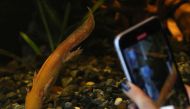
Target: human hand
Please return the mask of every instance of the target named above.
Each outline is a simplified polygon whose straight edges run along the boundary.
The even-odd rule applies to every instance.
[[[158,109],[161,107],[156,106],[156,105],[142,90],[138,87],[132,83],[131,82],[127,82],[125,83],[121,83],[122,90],[126,96],[127,96],[136,104],[139,109]],[[185,86],[185,87],[187,91],[188,96],[190,99],[190,86],[186,85]],[[129,109],[137,109],[134,107],[137,107],[133,104],[131,104]],[[189,109],[190,109],[190,107],[186,108]]]
[[[137,106],[138,107],[141,109],[148,109],[146,108],[153,109],[159,109],[149,97],[138,87],[132,83],[131,82],[127,82],[125,83],[121,83],[122,90],[125,94],[126,95],[134,102]]]

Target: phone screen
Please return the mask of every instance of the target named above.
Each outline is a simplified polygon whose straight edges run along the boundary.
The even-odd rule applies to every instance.
[[[122,39],[121,40],[121,48],[122,54],[126,63],[126,65],[131,81],[138,85],[139,87],[145,91],[147,95],[151,97],[157,104],[158,105],[174,105],[178,107],[182,107],[187,106],[189,101],[188,100],[183,84],[180,77],[178,75],[173,58],[164,34],[158,21],[152,21],[124,35]]]

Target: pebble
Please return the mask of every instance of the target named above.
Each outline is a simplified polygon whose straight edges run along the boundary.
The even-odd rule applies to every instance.
[[[91,81],[88,82],[87,81],[85,85],[87,86],[91,86],[95,85],[95,83]]]
[[[63,89],[62,92],[62,96],[68,96],[72,95],[72,94],[76,88],[78,86],[73,85],[69,85]]]
[[[74,109],[80,109],[80,107],[74,107]]]
[[[112,93],[113,89],[112,87],[107,87],[106,90],[106,92],[111,93]]]
[[[6,95],[8,98],[16,97],[18,95],[14,92],[11,92]]]
[[[63,109],[61,108],[63,107],[60,106],[56,107],[56,109]]]
[[[78,72],[78,70],[74,70],[70,72],[70,75],[74,78],[77,76]]]
[[[69,85],[73,80],[73,78],[71,77],[68,77],[64,78],[61,80],[63,88],[64,87],[65,87]]]
[[[93,89],[93,92],[97,94],[104,95],[104,91],[100,89]]]
[[[112,71],[111,67],[107,66],[106,65],[105,69],[102,70],[106,73],[111,73]]]
[[[115,99],[114,105],[116,105],[116,106],[120,104],[123,100],[123,99],[119,97]]]
[[[70,102],[65,102],[64,107],[64,109],[71,109],[72,107],[72,103]]]
[[[107,79],[106,84],[106,85],[110,85],[114,84],[114,80],[112,79]]]
[[[19,90],[16,92],[24,95],[28,94],[27,93],[26,87],[21,87],[20,90]]]
[[[108,103],[110,101],[105,100],[107,101],[105,101],[101,103],[101,107],[105,107]]]
[[[12,103],[12,109],[24,109],[24,105],[19,105],[18,103],[14,103],[13,105]]]

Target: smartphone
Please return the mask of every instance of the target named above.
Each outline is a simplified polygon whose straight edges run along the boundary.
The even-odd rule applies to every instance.
[[[132,82],[138,86],[159,106],[174,106],[178,108],[184,108],[189,104],[189,100],[183,83],[178,71],[169,43],[164,31],[163,26],[159,18],[155,16],[153,16],[120,33],[121,34],[117,35],[114,41],[115,48],[121,63],[124,72],[127,80]]]

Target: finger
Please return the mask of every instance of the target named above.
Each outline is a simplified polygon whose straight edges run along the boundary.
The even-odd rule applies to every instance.
[[[189,85],[185,85],[186,90],[188,95],[189,101],[190,99],[190,86]]]
[[[128,83],[121,83],[122,90],[132,101],[136,103],[139,108],[140,109],[148,109],[146,108],[153,109],[158,109],[151,99],[139,88],[130,82],[126,82]]]

